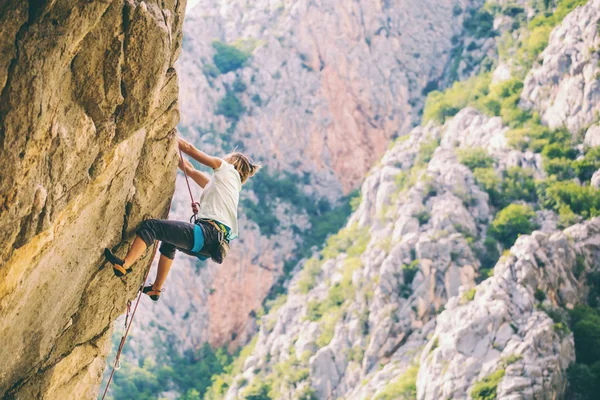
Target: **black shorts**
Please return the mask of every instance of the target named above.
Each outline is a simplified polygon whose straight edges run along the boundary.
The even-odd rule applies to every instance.
[[[145,242],[148,247],[152,246],[156,240],[162,241],[160,248],[161,254],[170,259],[174,259],[176,250],[180,251],[193,256],[200,255],[191,251],[194,246],[194,224],[180,221],[153,219],[143,221],[136,233]],[[211,224],[200,224],[204,238],[204,244],[200,252],[212,254],[213,250],[218,244],[218,231]]]

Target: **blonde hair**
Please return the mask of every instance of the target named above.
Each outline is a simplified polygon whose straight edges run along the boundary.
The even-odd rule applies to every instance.
[[[239,174],[241,179],[241,183],[244,184],[246,180],[255,174],[261,167],[261,163],[253,163],[251,159],[242,153],[240,152],[233,152],[228,154],[225,158],[228,163],[232,164]]]

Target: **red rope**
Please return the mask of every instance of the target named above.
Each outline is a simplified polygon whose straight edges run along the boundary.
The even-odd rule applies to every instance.
[[[193,213],[192,219],[194,220],[196,219],[197,209],[197,203],[195,203],[189,182],[189,179],[186,170],[185,164],[183,158],[181,149],[179,147],[179,152],[180,158],[182,165],[185,178],[187,186],[191,201],[191,205]]]
[[[128,301],[128,310],[126,318],[126,330],[123,336],[122,336],[109,379],[102,397],[102,400],[104,400],[115,372],[119,363],[120,358],[129,330],[130,329],[142,295],[142,289],[145,285],[151,268],[151,263],[147,270],[142,286],[140,288],[135,306],[133,310],[129,324],[127,324],[127,320],[129,316],[130,305],[130,301]],[[158,246],[155,244],[152,256],[153,261],[158,247]]]

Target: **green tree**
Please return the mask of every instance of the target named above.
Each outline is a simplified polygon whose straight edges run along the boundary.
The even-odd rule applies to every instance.
[[[509,248],[521,234],[529,234],[537,227],[534,221],[535,213],[529,206],[517,204],[512,204],[499,211],[492,223],[490,229],[490,234],[500,242],[505,248]]]
[[[238,69],[244,66],[251,54],[242,51],[231,45],[226,44],[219,41],[215,41],[211,44],[216,51],[213,57],[214,64],[220,72],[224,74]]]
[[[237,97],[233,91],[227,91],[226,95],[222,99],[217,102],[217,109],[215,113],[218,115],[222,115],[236,123],[244,112],[245,112],[245,108],[241,102]]]

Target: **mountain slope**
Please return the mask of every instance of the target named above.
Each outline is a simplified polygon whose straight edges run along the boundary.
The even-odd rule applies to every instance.
[[[560,20],[579,4],[575,2],[559,2],[553,13],[531,14],[516,32],[497,38],[502,43],[512,36],[513,43],[492,75],[485,73],[429,97],[424,117],[435,120],[399,139],[368,176],[361,190],[361,204],[344,230],[328,240],[327,248],[303,265],[303,270],[291,282],[287,296],[270,305],[269,313],[261,319],[260,333],[231,374],[218,378],[208,397],[245,398],[415,398],[424,399],[480,397],[493,392],[500,398],[552,396],[564,398],[567,386],[567,367],[575,361],[576,344],[569,328],[569,309],[586,303],[600,254],[598,217],[560,232],[556,229],[598,215],[600,191],[591,185],[593,174],[600,170],[598,149],[584,144],[578,128],[572,131],[548,128],[518,104],[541,67],[534,61],[543,48],[531,41],[541,38],[537,28],[558,26],[550,37],[549,51],[569,50],[568,45],[560,46],[565,30],[576,37],[583,21],[591,31],[581,48],[588,48],[598,41],[597,20],[598,1],[591,1]],[[497,7],[495,15],[506,15],[505,8]],[[596,135],[592,129],[586,144]],[[581,109],[574,107],[572,117]]]

